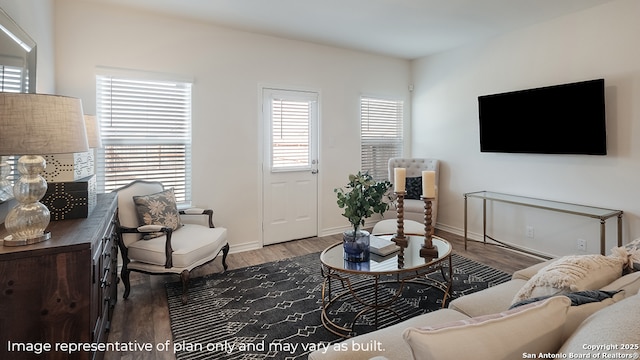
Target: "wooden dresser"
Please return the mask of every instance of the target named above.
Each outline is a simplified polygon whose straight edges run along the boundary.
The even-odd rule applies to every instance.
[[[104,354],[97,345],[106,343],[113,309],[117,300],[117,250],[114,226],[117,203],[115,194],[100,194],[95,208],[88,218],[57,221],[52,221],[47,229],[53,234],[50,240],[37,244],[19,247],[0,246],[0,359],[101,359]],[[2,225],[0,226],[0,240],[8,234]]]

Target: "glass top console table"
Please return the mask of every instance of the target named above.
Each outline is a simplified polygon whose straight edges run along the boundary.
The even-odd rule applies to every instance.
[[[600,250],[601,254],[605,255],[606,249],[605,224],[607,219],[617,216],[617,242],[618,246],[622,246],[622,221],[623,211],[583,205],[513,195],[487,191],[464,193],[464,230],[465,250],[467,246],[467,210],[467,198],[475,198],[483,200],[483,242],[488,238],[504,246],[515,248],[487,235],[486,228],[486,205],[487,201],[495,201],[536,208],[598,219],[600,220]]]

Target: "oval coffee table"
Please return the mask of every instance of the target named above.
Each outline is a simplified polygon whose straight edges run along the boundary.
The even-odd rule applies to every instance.
[[[377,256],[371,252],[371,261],[357,263],[344,261],[342,241],[330,246],[320,254],[322,275],[324,279],[322,289],[322,322],[326,329],[335,334],[342,337],[350,337],[354,335],[354,327],[359,318],[364,315],[373,312],[375,327],[379,328],[379,311],[389,311],[402,320],[402,315],[391,307],[400,297],[405,286],[410,283],[439,289],[444,292],[442,303],[443,308],[450,294],[452,282],[451,271],[452,267],[451,256],[452,247],[450,243],[439,237],[432,237],[432,242],[438,251],[438,258],[426,259],[419,256],[420,249],[425,240],[423,235],[406,235],[409,244],[403,251],[404,263],[401,268],[399,264],[398,252],[384,257]],[[354,308],[363,308],[348,320],[342,319],[342,325],[337,323],[329,316],[331,312],[339,312],[344,305]],[[381,285],[395,283],[397,287],[394,294],[389,294],[387,289],[383,294],[381,290]],[[444,282],[427,278],[427,275],[437,271],[441,271]],[[449,274],[444,272],[443,262],[448,260]],[[375,235],[390,241],[393,235]],[[333,289],[337,285],[342,285],[337,290]]]

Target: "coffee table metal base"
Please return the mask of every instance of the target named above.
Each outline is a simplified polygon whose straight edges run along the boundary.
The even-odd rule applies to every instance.
[[[322,323],[327,330],[339,336],[346,338],[356,335],[354,328],[360,318],[372,312],[374,325],[376,329],[380,327],[380,314],[387,311],[400,320],[404,320],[402,315],[392,307],[400,298],[404,289],[408,284],[435,288],[443,292],[442,307],[444,307],[450,295],[452,283],[451,271],[452,265],[450,253],[427,266],[420,268],[409,269],[405,271],[401,270],[394,274],[371,272],[363,272],[353,273],[332,268],[322,264],[322,274],[324,278],[322,289]],[[341,325],[332,320],[330,313],[337,310],[337,304],[342,301],[354,301],[351,306],[363,307],[349,320]],[[442,273],[443,282],[426,277],[428,275],[438,271]],[[385,287],[385,294],[381,293],[382,285],[396,285],[395,294],[389,294],[389,286]],[[442,263],[448,259],[449,273],[446,272]],[[341,287],[336,293],[334,283]]]

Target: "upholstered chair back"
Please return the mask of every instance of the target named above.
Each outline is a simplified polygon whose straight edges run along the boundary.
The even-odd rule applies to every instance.
[[[149,195],[163,191],[163,185],[159,182],[138,181],[132,183],[128,186],[118,189],[118,218],[121,226],[135,228],[141,225],[138,218],[135,204],[133,200],[133,195],[140,196]],[[123,241],[126,247],[127,246],[140,239],[140,234],[133,234],[125,233],[123,236]]]
[[[421,158],[390,158],[388,165],[389,182],[394,183],[394,168],[406,168],[406,178],[414,178],[422,176],[422,171],[435,171],[435,198],[432,202],[432,224],[434,227],[437,222],[438,205],[439,183],[439,160],[435,159]],[[407,193],[404,203],[404,216],[405,220],[412,220],[420,223],[424,223],[424,202],[418,198],[410,199]],[[421,180],[417,183],[421,186]]]
[[[423,158],[391,158],[389,161],[389,167],[388,172],[389,176],[389,180],[392,184],[394,181],[394,168],[406,168],[406,177],[422,177],[422,171],[435,171],[435,186],[438,187],[439,169],[439,160]]]

